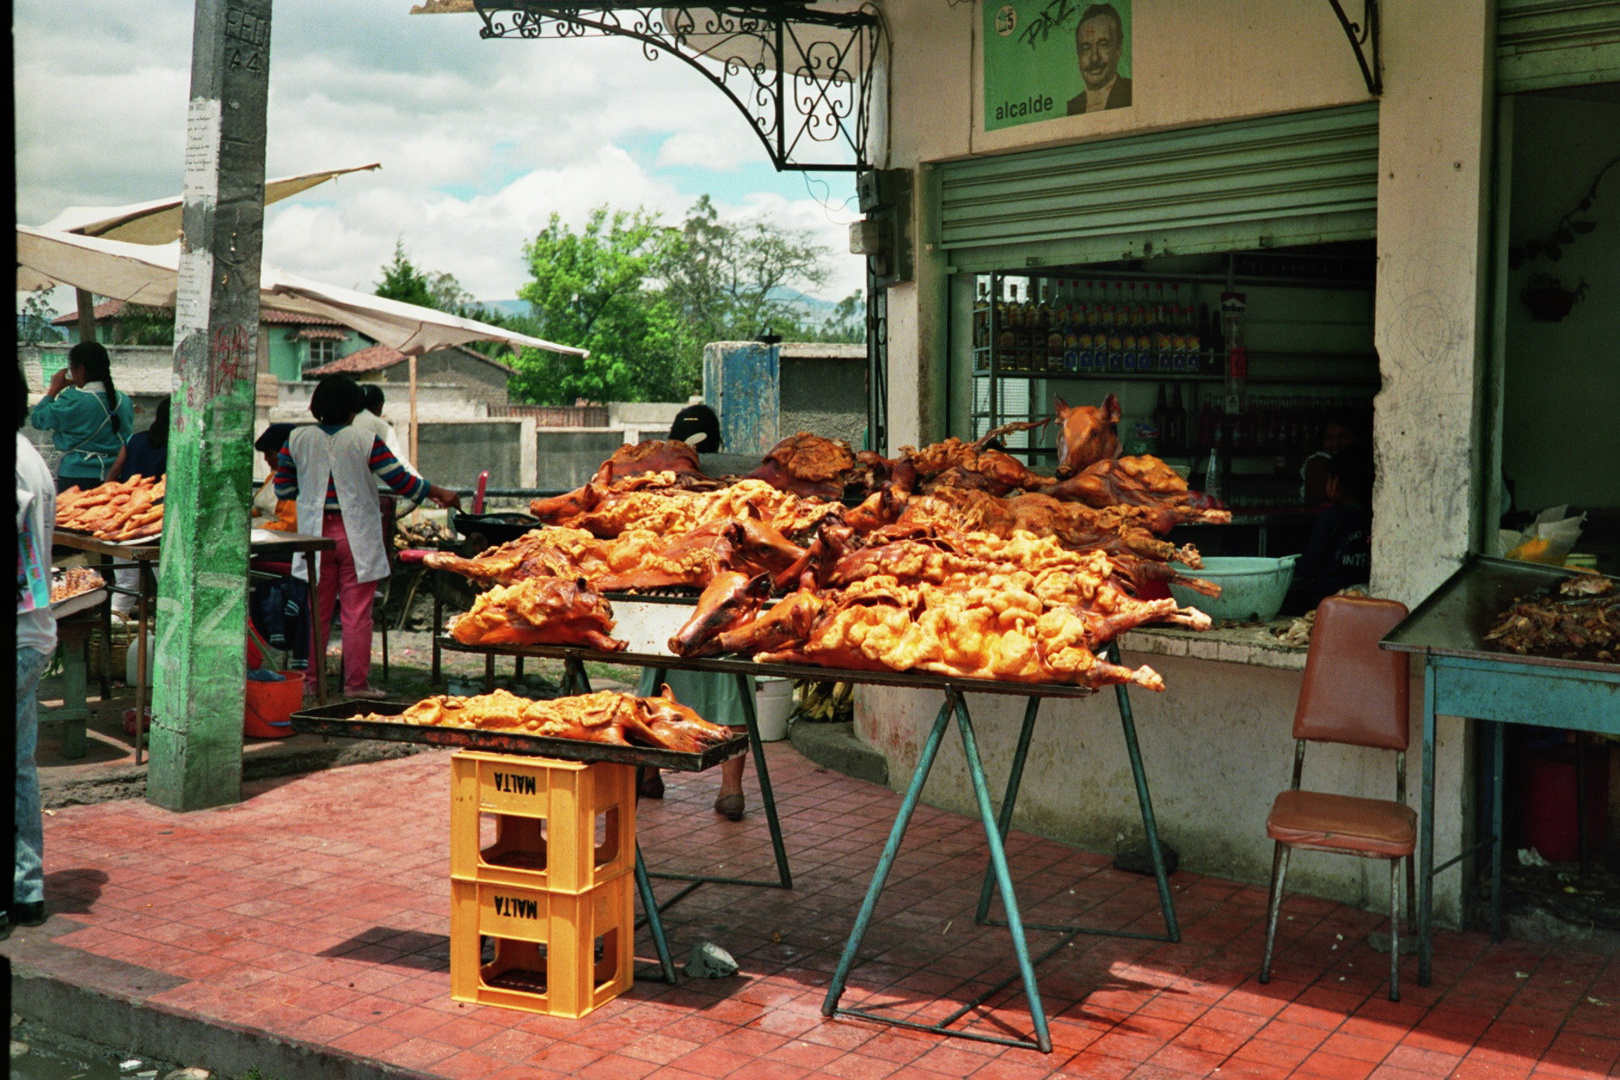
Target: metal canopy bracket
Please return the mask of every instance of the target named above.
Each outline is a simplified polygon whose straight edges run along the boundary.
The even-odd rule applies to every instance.
[[[1346,14],[1339,0],[1328,0],[1350,42],[1370,93],[1375,97],[1381,95],[1382,85],[1382,74],[1379,44],[1379,23],[1378,0],[1363,0],[1363,14],[1360,23],[1352,22]]]
[[[868,6],[855,11],[820,10],[808,0],[764,0],[738,4],[665,6],[622,0],[567,3],[556,0],[475,0],[484,39],[611,36],[634,38],[650,61],[664,52],[682,59],[723,91],[748,119],[778,171],[857,171],[869,168],[868,141],[871,125],[874,69],[882,36],[881,18]]]

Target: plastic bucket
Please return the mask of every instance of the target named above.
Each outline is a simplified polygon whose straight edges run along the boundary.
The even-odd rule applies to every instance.
[[[788,721],[793,708],[792,683],[787,679],[761,678],[757,680],[756,705],[758,731],[762,741],[779,741],[788,737]]]
[[[279,738],[291,736],[290,717],[302,704],[304,672],[282,671],[283,681],[273,682],[250,680],[246,681],[246,695],[244,735],[255,738]]]

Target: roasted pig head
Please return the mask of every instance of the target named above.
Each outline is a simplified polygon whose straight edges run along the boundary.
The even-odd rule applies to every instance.
[[[697,449],[684,442],[669,440],[645,440],[639,443],[622,445],[599,467],[591,482],[610,486],[623,478],[649,473],[701,473]]]
[[[857,458],[847,443],[801,431],[779,442],[765,457],[763,464],[746,478],[764,481],[781,490],[802,496],[834,500],[842,495],[847,480],[852,476],[857,464]]]
[[[1055,474],[1059,480],[1075,475],[1096,461],[1119,456],[1120,448],[1116,427],[1121,417],[1121,407],[1116,395],[1110,393],[1099,407],[1082,406],[1070,407],[1061,398],[1057,399],[1056,415],[1060,424],[1059,461]]]
[[[588,485],[557,496],[533,500],[530,504],[530,513],[543,523],[556,525],[569,523],[576,517],[593,509],[601,500],[605,488],[594,484]]]
[[[706,721],[690,708],[677,703],[669,687],[665,684],[657,696],[635,699],[635,708],[631,710],[632,717],[626,726],[634,741],[678,752],[697,753],[732,737],[732,729]]]
[[[693,656],[715,651],[715,639],[722,633],[752,620],[770,594],[773,584],[769,572],[752,576],[736,571],[724,571],[716,575],[700,596],[693,614],[669,641],[670,651],[676,655]]]
[[[756,619],[720,633],[717,640],[718,651],[748,656],[761,651],[776,651],[800,646],[808,640],[815,622],[823,610],[823,602],[815,592],[802,589],[788,595]]]

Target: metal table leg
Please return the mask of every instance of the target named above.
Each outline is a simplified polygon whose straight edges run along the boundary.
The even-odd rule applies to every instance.
[[[1437,691],[1436,686],[1436,668],[1432,661],[1426,661],[1423,737],[1422,788],[1420,814],[1421,844],[1419,853],[1417,930],[1418,942],[1418,985],[1430,986],[1432,971],[1432,914],[1434,863],[1434,795]]]
[[[1491,902],[1490,923],[1491,941],[1498,944],[1502,939],[1502,892],[1504,821],[1503,797],[1505,757],[1505,723],[1495,721],[1493,745],[1493,824],[1491,858]],[[1582,808],[1577,798],[1577,815]]]
[[[653,894],[638,840],[635,855],[635,883],[645,914],[643,921],[649,928],[665,982],[673,985],[678,981],[668,947],[662,923],[660,911]]]
[[[696,883],[736,884],[791,889],[792,880],[762,741],[757,729],[757,712],[751,675],[739,673],[735,676],[743,708],[750,746],[755,764],[778,873],[778,880],[730,878],[696,874],[656,873],[650,876],[668,880],[678,880]],[[667,669],[659,668],[654,670],[654,685],[661,685],[667,676]],[[687,889],[665,903],[665,908],[692,890]]]
[[[328,700],[326,681],[326,650],[328,642],[320,637],[318,623],[318,567],[321,552],[312,551],[305,554],[307,570],[308,604],[310,616],[311,666],[315,679],[317,703],[324,706]]]
[[[111,699],[112,640],[111,633],[112,612],[110,603],[103,605],[99,617],[102,633],[102,662],[100,666],[100,701],[105,702]],[[116,570],[112,568],[113,558],[102,554],[99,558],[103,578],[110,573],[116,583]]]
[[[1153,860],[1165,929],[1163,935],[1064,925],[1030,924],[1032,928],[1077,934],[1081,933],[1180,942],[1180,932],[1160,843],[1148,785],[1135,731],[1133,715],[1126,686],[1116,685],[1116,698],[1146,836]],[[998,821],[1000,838],[1004,841],[1009,830],[1035,721],[1039,700],[1031,697],[1028,702]],[[1005,925],[991,922],[988,917],[993,885],[992,867],[987,866],[975,919],[980,925]],[[1108,657],[1112,663],[1120,663],[1117,647],[1110,644]]]
[[[135,700],[135,726],[134,743],[135,763],[138,767],[143,761],[143,751],[147,738],[145,718],[150,696],[149,686],[151,681],[150,659],[147,653],[147,628],[149,612],[147,582],[150,575],[149,564],[142,563],[138,571],[137,582],[137,682]]]
[[[1034,966],[1066,943],[1066,938],[1035,960],[1030,957],[996,817],[992,807],[969,711],[958,690],[950,688],[924,749],[840,961],[822,1009],[824,1015],[850,1015],[941,1034],[1050,1052],[1053,1046],[1034,974]],[[921,791],[939,750],[948,718],[955,713],[996,880],[1005,903],[1019,969],[1035,1032],[1035,1041],[948,1030],[950,1025],[1013,981],[1013,977],[1003,981],[936,1024],[929,1025],[889,1018],[862,1009],[838,1007],[858,948],[867,929]]]

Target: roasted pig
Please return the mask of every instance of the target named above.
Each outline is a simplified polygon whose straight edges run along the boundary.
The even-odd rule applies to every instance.
[[[469,697],[436,696],[422,700],[398,716],[372,715],[360,718],[371,721],[479,729],[625,746],[637,745],[687,753],[697,753],[731,738],[731,729],[705,721],[692,710],[676,703],[667,686],[659,696],[647,698],[610,691],[539,701],[522,698],[503,690]]]

